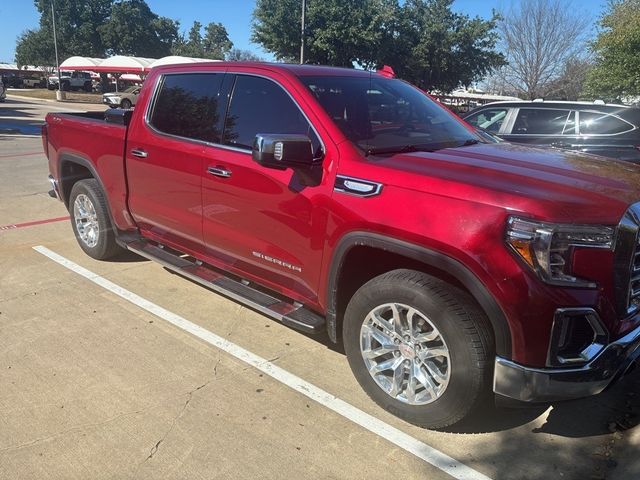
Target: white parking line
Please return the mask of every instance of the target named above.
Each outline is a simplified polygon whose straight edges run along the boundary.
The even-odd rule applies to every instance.
[[[34,246],[33,249],[52,260],[122,298],[158,317],[220,349],[322,405],[373,433],[381,437],[459,480],[491,480],[490,478],[377,418],[372,416],[331,394],[262,358],[221,337],[98,275],[42,246]]]

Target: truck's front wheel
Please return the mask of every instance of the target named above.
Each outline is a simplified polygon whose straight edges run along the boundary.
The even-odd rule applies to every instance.
[[[373,400],[391,413],[412,423],[429,428],[443,428],[457,423],[471,414],[486,396],[491,381],[493,341],[488,319],[465,292],[422,272],[407,270],[395,270],[372,279],[360,288],[350,301],[345,313],[343,331],[345,347],[350,366],[359,383]]]
[[[91,178],[78,181],[73,187],[70,194],[69,209],[71,216],[71,220],[75,236],[82,250],[93,258],[100,260],[108,259],[122,252],[122,248],[116,243],[114,231],[110,221],[105,197],[97,181]]]

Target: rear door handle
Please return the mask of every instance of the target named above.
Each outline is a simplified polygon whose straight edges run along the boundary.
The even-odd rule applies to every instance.
[[[132,149],[131,152],[132,155],[141,158],[147,158],[148,154],[147,152],[142,149]]]
[[[227,178],[231,177],[232,173],[232,172],[222,167],[218,166],[219,167],[209,167],[207,168],[207,172],[212,175],[221,177],[226,178]]]

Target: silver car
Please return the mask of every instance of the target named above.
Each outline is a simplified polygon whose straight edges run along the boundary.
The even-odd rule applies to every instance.
[[[141,88],[140,86],[132,86],[121,92],[112,92],[103,94],[103,103],[113,108],[119,107],[125,109],[130,109],[136,104]]]

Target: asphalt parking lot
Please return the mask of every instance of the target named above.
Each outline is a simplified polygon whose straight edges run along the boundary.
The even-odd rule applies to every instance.
[[[63,205],[48,196],[48,169],[39,136],[39,125],[48,111],[81,110],[83,106],[29,101],[10,96],[0,107],[0,479],[44,478],[57,479],[248,478],[397,479],[631,479],[640,478],[640,368],[604,394],[585,400],[527,409],[488,409],[474,421],[453,432],[428,431],[409,425],[387,414],[366,397],[351,374],[344,354],[325,338],[308,337],[164,270],[161,266],[129,254],[107,263],[90,259],[77,246]]]

